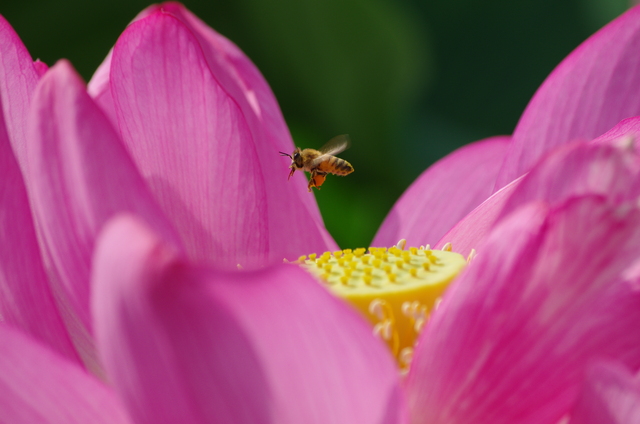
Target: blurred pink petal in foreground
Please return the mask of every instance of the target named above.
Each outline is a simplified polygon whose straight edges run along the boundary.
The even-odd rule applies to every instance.
[[[217,422],[234,423],[257,422],[297,423],[304,422],[398,422],[403,411],[397,371],[385,348],[356,313],[321,287],[310,275],[295,266],[281,265],[257,272],[223,273],[189,265],[169,246],[131,217],[124,217],[107,226],[95,256],[93,304],[99,347],[111,379],[137,422]]]
[[[92,328],[89,306],[90,289],[89,285],[91,257],[97,235],[106,221],[119,211],[128,211],[142,217],[174,244],[180,245],[180,238],[160,211],[109,122],[86,92],[84,85],[67,61],[59,61],[41,80],[33,93],[27,151],[29,155],[30,194],[33,214],[40,231],[40,244],[49,268],[52,287],[62,303],[69,306],[64,309],[67,320],[75,324],[74,339],[86,361],[96,362],[91,336]]]
[[[419,341],[406,385],[410,410],[421,418],[414,422],[500,423],[521,422],[554,423],[571,410],[586,366],[591,359],[603,356],[624,361],[636,371],[640,366],[640,293],[637,289],[638,275],[629,273],[640,250],[640,211],[636,208],[627,211],[599,196],[589,195],[569,199],[553,208],[542,202],[532,202],[511,214],[492,230],[472,264],[450,288]]]
[[[0,402],[0,423],[5,424],[79,424],[84,423],[127,424],[132,423],[120,399],[109,387],[73,363],[66,360],[47,348],[7,325],[0,324]]]
[[[569,424],[631,424],[640,422],[640,379],[632,375],[626,367],[614,362],[603,361],[594,364],[588,369],[587,374],[576,409]]]

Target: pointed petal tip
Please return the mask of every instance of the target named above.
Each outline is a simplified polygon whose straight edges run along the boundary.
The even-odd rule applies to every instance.
[[[27,118],[33,91],[38,81],[39,75],[29,52],[16,32],[6,19],[0,14],[0,82],[0,111],[7,117],[11,117],[5,123],[7,133],[18,162],[24,173],[28,161],[26,152],[27,136]]]
[[[37,59],[34,63],[34,67],[39,77],[41,77],[47,72],[49,68],[47,64],[43,62],[39,59]]]
[[[296,191],[299,185],[289,184],[281,176],[280,162],[272,160],[274,141],[291,140],[274,97],[254,66],[238,49],[210,28],[195,22],[195,18],[180,6],[176,6],[182,15],[156,12],[129,25],[114,47],[111,65],[110,86],[119,126],[128,151],[143,175],[155,177],[149,186],[165,213],[183,236],[189,257],[200,262],[215,262],[216,266],[232,269],[239,263],[247,269],[263,266],[289,258],[329,248],[331,244],[313,197]],[[247,90],[253,90],[260,100],[263,115],[260,119],[246,100]],[[246,172],[245,163],[252,163],[252,172]],[[182,99],[179,106],[175,101],[176,97]],[[147,74],[139,69],[154,70]]]
[[[550,149],[580,139],[594,139],[623,119],[640,114],[640,98],[638,88],[640,84],[640,63],[634,59],[637,55],[637,46],[640,41],[640,7],[636,6],[611,22],[586,40],[564,59],[545,80],[536,92],[523,113],[514,131],[513,141],[496,182],[495,191],[526,172]]]
[[[66,59],[60,59],[43,74],[38,83],[34,94],[32,110],[41,106],[52,100],[45,100],[48,96],[67,95],[77,95],[78,92],[86,90],[85,84],[82,78],[70,62]]]

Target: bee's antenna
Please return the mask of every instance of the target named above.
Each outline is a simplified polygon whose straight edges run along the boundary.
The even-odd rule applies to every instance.
[[[293,160],[292,156],[289,154],[283,152],[279,152],[281,156],[286,156]]]

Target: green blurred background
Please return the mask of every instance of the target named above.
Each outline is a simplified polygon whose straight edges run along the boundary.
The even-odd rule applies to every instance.
[[[629,0],[329,0],[184,0],[184,4],[207,23],[239,45],[258,66],[275,92],[297,146],[317,148],[336,134],[350,133],[353,147],[340,156],[352,162],[357,172],[345,178],[329,177],[323,189],[315,193],[328,228],[342,248],[367,246],[390,208],[411,182],[433,162],[466,143],[499,134],[510,134],[526,104],[545,77],[577,45],[628,7]],[[78,0],[26,0],[2,2],[0,12],[14,27],[33,56],[51,65],[60,58],[69,58],[87,81],[129,21],[150,2],[143,0],[82,1]]]

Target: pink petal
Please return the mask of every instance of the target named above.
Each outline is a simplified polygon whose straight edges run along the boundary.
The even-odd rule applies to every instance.
[[[234,71],[223,51],[205,44],[179,20],[162,10],[130,25],[115,46],[111,70],[111,87],[122,134],[129,151],[165,212],[175,223],[186,242],[190,257],[199,261],[212,261],[220,266],[234,267],[239,263],[249,268],[315,251],[322,251],[336,247],[321,223],[312,195],[306,192],[302,178],[288,183],[286,177],[289,160],[277,154],[283,143],[272,126],[273,115],[281,118],[275,104],[259,105],[260,114],[230,74]],[[287,143],[287,151],[293,148],[293,143]],[[281,121],[281,130],[286,131]]]
[[[293,148],[291,137],[275,97],[268,84],[255,66],[235,44],[216,32],[181,4],[176,2],[167,2],[147,7],[134,18],[133,22],[159,12],[174,15],[193,33],[202,49],[211,71],[222,87],[244,108],[251,108],[244,111],[246,120],[255,120],[252,124],[259,128],[265,142],[270,143],[275,150],[290,152]],[[112,55],[112,50],[96,71],[88,86],[88,90],[92,97],[111,114],[116,112],[108,103],[112,103],[110,91],[110,74]],[[309,196],[303,196],[302,201],[313,205],[312,211],[316,219],[320,219],[320,214],[314,202],[308,202]]]
[[[580,398],[571,419],[570,424],[636,424],[640,422],[640,381],[635,380],[629,370],[619,364],[612,362],[600,362],[588,369],[587,379],[583,387]]]
[[[219,83],[236,101],[241,107],[254,136],[257,146],[269,157],[276,151],[293,152],[294,145],[276,99],[267,82],[258,69],[244,53],[232,42],[216,32],[178,2],[167,2],[160,5],[163,10],[178,17],[196,36],[203,50],[211,71]],[[338,248],[334,241],[324,228],[322,218],[314,197],[308,195],[299,187],[306,187],[306,179],[298,177],[297,185],[293,187],[291,183],[283,184],[284,178],[277,178],[275,182],[269,182],[282,193],[271,196],[275,199],[281,199],[285,196],[294,198],[289,201],[304,206],[304,215],[301,220],[310,220],[321,226],[320,235],[324,241],[317,247],[316,251]],[[272,214],[270,225],[275,227],[276,232],[291,226],[290,214],[280,213],[278,207],[278,213]],[[295,248],[289,240],[281,244],[282,237],[275,240],[279,245],[277,249],[291,252],[288,257],[297,257],[299,252],[306,253],[309,249],[306,241],[301,249]],[[282,164],[276,163],[271,172],[282,174]],[[307,223],[297,224],[304,228],[309,228]],[[271,160],[265,160],[267,166],[271,164]],[[288,230],[295,236],[295,230]]]
[[[96,70],[87,86],[87,92],[92,97],[95,102],[103,111],[107,116],[115,129],[119,128],[116,111],[110,86],[110,70],[113,53],[113,49],[112,49],[101,64]]]
[[[445,244],[451,243],[453,251],[457,252],[466,257],[470,254],[473,249],[477,249],[483,242],[501,214],[505,204],[523,179],[517,179],[494,194],[483,202],[466,216],[462,219],[433,246],[437,249],[443,248]]]
[[[110,119],[115,128],[119,128],[113,97],[111,91],[110,78],[111,64],[113,56],[113,49],[111,49],[101,64],[97,68],[87,86],[87,92],[101,108]],[[149,15],[161,9],[162,5],[152,4],[139,13],[132,21],[133,22]]]
[[[573,196],[588,194],[600,194],[608,197],[612,202],[617,203],[632,200],[640,195],[637,176],[640,172],[638,154],[632,146],[612,142],[621,138],[613,136],[621,134],[633,134],[631,124],[627,123],[611,131],[609,136],[604,136],[596,142],[588,144],[577,142],[567,146],[563,146],[551,152],[528,173],[497,192],[465,217],[434,246],[439,249],[446,243],[452,243],[453,250],[467,256],[473,248],[478,248],[495,223],[519,207],[531,201],[543,201],[554,204]]]
[[[549,150],[562,144],[578,139],[593,139],[609,129],[625,118],[640,115],[640,38],[640,7],[635,7],[612,22],[587,40],[573,52],[555,69],[538,90],[524,112],[513,134],[513,141],[506,156],[503,168],[497,179],[496,188],[501,187],[526,172]]]
[[[94,261],[92,302],[100,351],[115,387],[123,397],[137,423],[171,422],[276,423],[402,423],[405,412],[396,368],[386,348],[372,335],[371,328],[353,311],[322,288],[310,275],[293,265],[281,265],[257,271],[223,273],[189,265],[169,246],[160,240],[135,218],[125,215],[108,224],[98,244]]]
[[[593,140],[594,143],[611,143],[627,137],[637,138],[640,133],[640,117],[633,117],[622,120],[622,121],[605,133]]]
[[[0,14],[0,110],[4,115],[6,129],[17,160],[22,170],[26,169],[26,123],[31,96],[38,80],[38,75],[31,56],[18,36],[8,22]]]
[[[166,2],[159,5],[153,5],[143,10],[134,20],[138,20],[159,12],[174,15],[193,33],[202,49],[211,71],[222,87],[244,108],[248,107],[251,109],[242,111],[248,121],[257,120],[253,123],[260,128],[261,132],[265,132],[265,142],[270,143],[274,149],[287,151],[292,149],[291,138],[274,95],[266,81],[255,66],[235,44],[216,32],[181,4],[176,2]]]
[[[216,32],[179,3],[168,2],[161,5],[164,11],[175,15],[194,33],[203,49],[210,68],[215,77],[228,93],[242,105],[244,115],[250,126],[255,128],[261,142],[268,143],[270,149],[289,152],[293,147],[292,140],[276,99],[267,82],[256,67],[235,44]],[[317,217],[321,218],[316,207]]]
[[[640,247],[640,210],[612,207],[602,196],[573,197],[556,208],[549,209],[540,203],[533,203],[513,213],[496,227],[469,267],[451,287],[420,338],[407,382],[407,393],[412,417],[418,422],[493,423],[555,423],[568,412],[576,399],[581,379],[587,365],[592,359],[601,356],[619,360],[636,371],[640,366],[640,275],[636,257]]]
[[[121,403],[114,393],[94,377],[86,373],[75,364],[67,361],[19,332],[4,325],[0,325],[0,402],[0,424],[37,424],[131,423]]]
[[[59,353],[73,361],[80,361],[59,313],[57,305],[48,283],[48,278],[42,262],[23,178],[11,147],[4,123],[4,116],[0,113],[0,232],[2,239],[0,246],[0,321],[13,325],[38,340],[47,344]]]
[[[67,61],[61,61],[51,68],[38,85],[33,97],[28,145],[30,181],[29,192],[44,258],[53,283],[56,296],[65,307],[65,319],[72,328],[74,339],[86,361],[95,361],[91,335],[91,319],[89,311],[89,275],[95,238],[105,221],[115,213],[121,211],[132,211],[144,217],[166,238],[179,245],[178,238],[151,198],[142,180],[107,119],[86,93],[83,83]],[[88,364],[92,369],[97,364]]]
[[[392,246],[404,237],[410,246],[417,246],[435,243],[461,219],[491,195],[497,173],[503,160],[509,141],[509,137],[495,137],[468,145],[447,156],[429,168],[408,188],[389,213],[372,242],[373,246]]]
[[[554,204],[574,196],[589,194],[599,194],[608,198],[613,203],[632,201],[640,196],[640,191],[636,182],[640,173],[640,162],[633,146],[615,145],[603,142],[588,144],[578,142],[556,149],[537,165],[524,177],[503,208],[500,215],[504,217],[522,205],[532,201],[541,200]]]
[[[41,59],[36,59],[33,64],[38,77],[41,77],[47,72],[49,68],[47,64],[41,61],[39,60]]]

